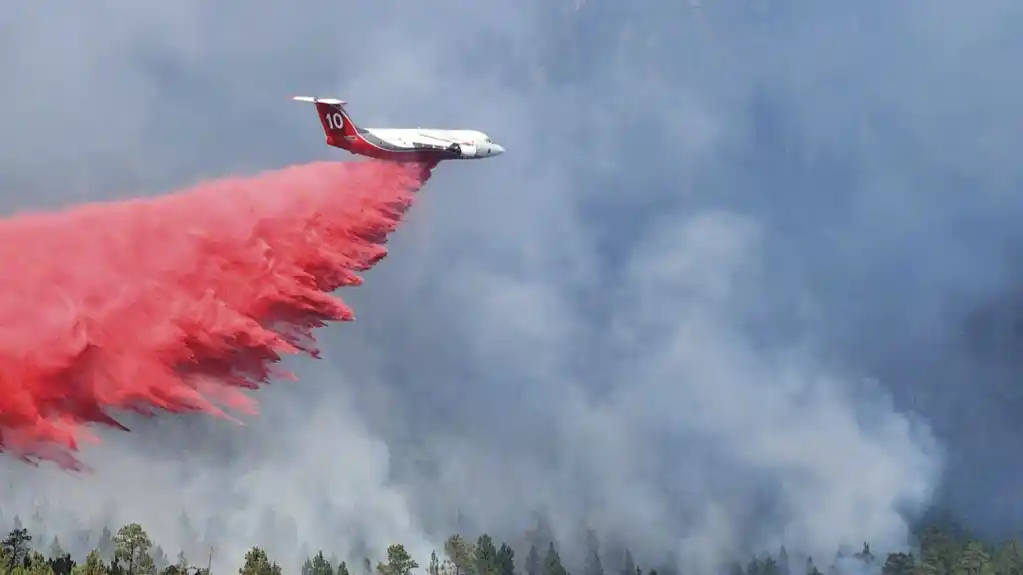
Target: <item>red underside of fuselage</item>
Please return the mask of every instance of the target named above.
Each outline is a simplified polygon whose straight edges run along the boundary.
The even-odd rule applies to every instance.
[[[354,154],[384,160],[398,162],[431,163],[435,164],[443,160],[452,159],[453,153],[443,150],[435,150],[394,151],[383,149],[368,142],[360,136],[350,138],[338,138],[328,137],[326,143],[331,146],[346,150]]]

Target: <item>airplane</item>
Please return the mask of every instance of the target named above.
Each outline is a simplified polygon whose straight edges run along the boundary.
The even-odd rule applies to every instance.
[[[346,101],[332,98],[318,98],[296,95],[292,100],[314,103],[324,131],[327,145],[346,150],[354,154],[379,159],[401,162],[437,163],[442,160],[458,160],[481,159],[501,155],[506,151],[502,146],[492,141],[488,134],[475,130],[458,130],[394,128],[384,129],[359,127],[353,122],[345,109]]]

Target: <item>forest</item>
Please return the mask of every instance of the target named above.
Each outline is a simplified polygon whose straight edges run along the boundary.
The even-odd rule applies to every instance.
[[[439,556],[436,551],[422,564],[399,542],[386,548],[386,560],[373,566],[368,557],[352,565],[320,551],[307,558],[301,569],[301,575],[407,575],[425,570],[428,575],[683,575],[673,568],[643,566],[627,548],[610,556],[601,552],[596,536],[589,534],[585,561],[571,569],[564,566],[555,542],[532,543],[524,557],[517,558],[512,546],[483,533],[474,539],[455,534],[447,539]],[[917,553],[893,553],[883,557],[875,557],[866,541],[855,554],[840,550],[820,568],[814,558],[793,558],[783,546],[776,552],[736,562],[718,575],[869,575],[1023,575],[1023,557],[1020,541],[1008,540],[994,545],[971,537],[960,530],[947,530],[931,527],[919,532]],[[43,542],[15,517],[13,527],[0,544],[0,573],[7,575],[211,575],[212,546],[207,557],[188,558],[184,550],[179,550],[173,561],[137,522],[123,526],[115,532],[106,527],[95,541],[84,531],[74,546],[81,550],[83,544],[93,544],[92,551],[79,558],[66,551],[57,536]],[[238,575],[283,575],[286,571],[260,547],[252,547],[245,555]]]

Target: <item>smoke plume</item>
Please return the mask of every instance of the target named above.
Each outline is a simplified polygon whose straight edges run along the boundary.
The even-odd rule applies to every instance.
[[[430,181],[444,191],[410,212],[385,262],[366,273],[367,287],[343,293],[360,321],[318,332],[322,361],[282,361],[302,382],[259,390],[260,414],[237,426],[215,417],[118,417],[133,433],[97,428],[103,443],[80,448],[95,473],[77,476],[0,457],[5,517],[41,514],[46,532],[62,535],[137,521],[171,553],[195,538],[176,521],[185,508],[198,535],[217,541],[213,568],[235,571],[247,546],[262,545],[283,564],[296,567],[306,549],[378,558],[390,542],[405,542],[422,565],[450,531],[485,531],[513,542],[542,514],[571,560],[585,525],[631,546],[644,568],[670,555],[706,565],[734,551],[806,548],[824,571],[838,544],[871,541],[875,553],[907,547],[914,513],[933,503],[950,504],[972,529],[998,537],[1017,532],[1023,508],[1018,491],[1020,345],[1018,331],[1023,164],[1023,85],[1018,76],[1023,2],[996,1],[586,0],[308,2],[303,9],[272,1],[92,2],[0,3],[0,187],[4,209],[116,197],[119,190],[171,190],[201,175],[235,173],[329,156],[312,110],[287,101],[294,94],[341,97],[362,126],[479,127],[510,150],[498,160],[450,166]]]

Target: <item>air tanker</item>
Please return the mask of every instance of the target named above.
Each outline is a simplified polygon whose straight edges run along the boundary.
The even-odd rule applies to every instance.
[[[467,160],[489,158],[503,154],[505,150],[485,133],[475,130],[463,130],[411,128],[361,128],[353,122],[345,108],[347,102],[339,99],[296,96],[292,100],[314,104],[324,131],[326,143],[331,146],[343,149],[353,154],[379,159],[400,162],[436,163],[443,160]]]

